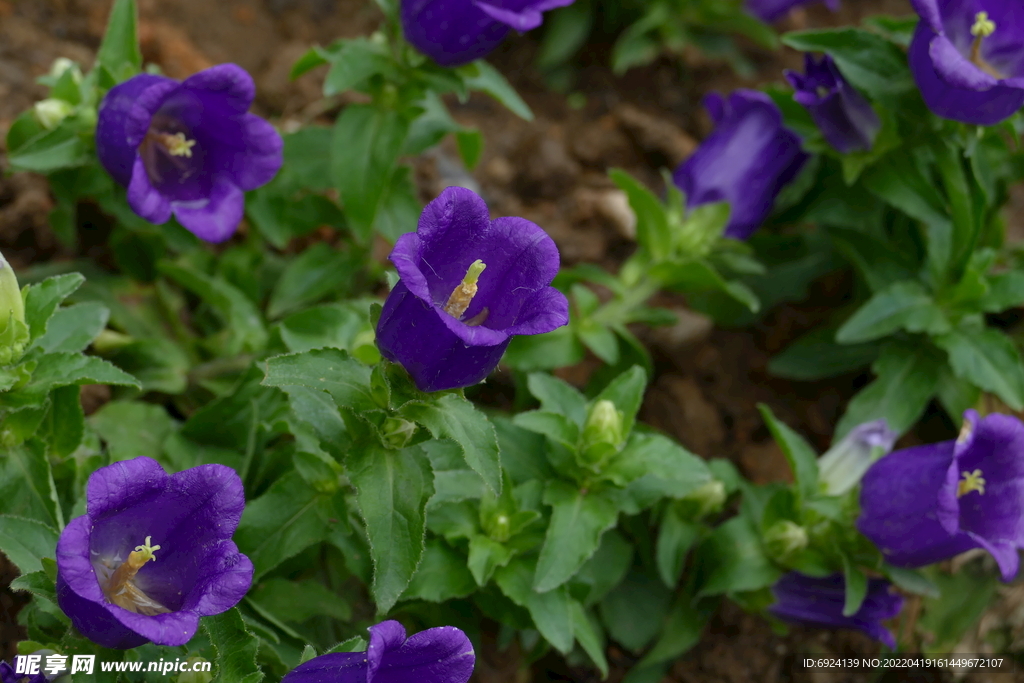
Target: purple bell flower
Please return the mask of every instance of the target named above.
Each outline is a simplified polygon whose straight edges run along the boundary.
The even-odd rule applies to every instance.
[[[485,201],[468,189],[450,186],[424,208],[416,232],[400,236],[390,257],[401,278],[385,301],[377,329],[377,343],[384,358],[404,365],[421,391],[438,391],[468,386],[482,381],[496,367],[513,336],[545,333],[568,323],[568,303],[564,294],[549,286],[559,269],[559,254],[554,241],[538,226],[524,218],[508,217],[490,221]]]
[[[945,118],[976,125],[992,125],[1005,120],[1024,105],[1024,7],[1019,0],[911,0],[921,18],[909,49],[909,65],[925,102],[934,113]]]
[[[572,4],[575,0],[401,0],[401,20],[407,41],[442,66],[459,66],[486,56],[498,46],[512,29],[522,32],[541,26],[543,12]]]
[[[776,197],[782,187],[796,176],[809,156],[801,150],[800,137],[783,126],[781,112],[768,96],[758,91],[741,89],[733,92],[727,101],[718,93],[710,93],[704,99],[704,104],[716,125],[715,130],[703,141],[695,152],[676,169],[673,176],[675,184],[685,193],[688,207],[692,208],[707,203],[726,201],[730,204],[731,214],[724,235],[739,240],[747,239],[762,223],[771,211]]]
[[[746,10],[766,23],[771,23],[782,17],[796,7],[814,3],[819,0],[746,0]],[[825,3],[831,11],[837,11],[839,7],[839,0],[825,0]]]
[[[843,616],[845,597],[845,579],[841,573],[822,578],[815,578],[796,572],[789,572],[780,578],[771,588],[776,601],[768,610],[774,617],[797,625],[859,630],[893,650],[897,645],[891,632],[883,626],[881,622],[895,617],[902,609],[904,598],[892,589],[892,585],[884,579],[874,578],[869,579],[866,597],[857,612],[851,616]]]
[[[159,645],[178,646],[187,643],[196,632],[200,617],[222,613],[239,602],[252,584],[253,565],[231,540],[244,508],[244,489],[237,473],[228,467],[211,463],[170,475],[152,458],[140,457],[100,468],[90,476],[87,487],[87,513],[72,520],[62,532],[56,548],[58,604],[82,635],[105,648],[128,649],[151,641]]]
[[[841,153],[870,150],[881,125],[881,121],[868,102],[843,76],[830,56],[826,55],[817,63],[809,52],[805,57],[805,75],[786,69],[785,76],[795,90],[794,100],[806,108],[829,144]]]
[[[475,655],[471,642],[461,630],[450,626],[431,628],[407,638],[405,628],[396,621],[386,621],[369,628],[370,642],[366,652],[335,653],[319,656],[301,664],[283,677],[282,683],[414,683],[466,683],[472,674],[475,663]]]
[[[1017,575],[1019,564],[1018,549],[1024,548],[1024,425],[1017,418],[1000,414],[992,414],[980,419],[975,410],[964,413],[965,423],[958,440],[926,445],[896,451],[876,462],[863,477],[860,501],[862,513],[857,523],[858,529],[880,549],[887,561],[896,566],[918,567],[943,560],[973,548],[983,548],[995,558],[1005,582]]]
[[[126,187],[128,203],[136,214],[156,225],[166,222],[174,215],[183,226],[207,242],[222,242],[232,235],[244,215],[244,192],[268,183],[283,164],[283,139],[266,120],[248,112],[256,93],[252,77],[238,65],[224,64],[206,69],[180,82],[163,76],[142,73],[110,89],[99,107],[96,135],[97,154],[103,166],[117,182]]]

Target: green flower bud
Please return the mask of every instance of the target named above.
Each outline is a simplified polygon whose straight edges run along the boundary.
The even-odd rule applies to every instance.
[[[416,423],[400,418],[390,417],[385,420],[382,430],[384,444],[387,448],[396,449],[404,448],[412,438],[418,428]]]
[[[52,64],[49,72],[49,76],[54,79],[60,79],[67,71],[71,70],[73,79],[76,84],[81,82],[82,78],[82,73],[80,67],[72,60],[65,57],[58,57]]]
[[[0,365],[6,365],[19,360],[29,340],[29,332],[25,322],[24,301],[13,269],[0,253]]]
[[[48,98],[34,104],[34,112],[37,119],[42,126],[47,129],[54,129],[75,110],[75,106],[63,100],[54,98]]]
[[[771,526],[765,533],[763,538],[765,549],[769,556],[778,559],[787,557],[807,547],[809,538],[806,530],[801,526],[789,520],[782,520]]]
[[[724,483],[716,479],[707,482],[680,499],[680,504],[686,512],[687,516],[695,520],[721,511],[727,499],[727,494]]]
[[[580,452],[586,464],[593,466],[598,466],[617,452],[619,447],[624,440],[624,416],[616,407],[614,403],[608,400],[599,400],[590,409],[583,431]]]
[[[211,671],[193,671],[193,666],[197,663],[208,661],[204,658],[199,656],[192,656],[187,659],[185,667],[188,670],[180,674],[177,678],[176,683],[210,683],[214,677]]]

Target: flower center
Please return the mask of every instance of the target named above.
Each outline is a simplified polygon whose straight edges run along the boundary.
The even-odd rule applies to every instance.
[[[992,35],[996,29],[996,24],[989,17],[987,12],[981,11],[976,14],[975,21],[970,30],[971,34],[975,37],[971,47],[970,59],[973,63],[988,74],[1000,79],[1004,78],[1004,75],[987,62],[981,55],[981,50],[982,40]]]
[[[461,320],[471,303],[478,290],[477,282],[486,265],[483,261],[478,259],[470,265],[466,275],[461,282],[453,291],[444,307],[444,311],[456,319]],[[485,309],[465,323],[471,326],[478,326],[486,320],[489,309]]]
[[[831,91],[824,86],[817,86],[816,91],[819,98],[824,99],[830,95]]]
[[[135,585],[134,579],[138,571],[150,560],[156,561],[155,551],[161,549],[161,545],[151,545],[151,536],[147,536],[144,544],[136,546],[135,550],[129,554],[128,559],[116,568],[102,587],[106,598],[111,603],[133,612],[150,616],[172,611],[151,598]]]
[[[153,183],[158,184],[171,180],[176,180],[180,183],[191,176],[196,171],[195,162],[189,162],[193,157],[197,141],[187,137],[185,133],[180,131],[172,133],[166,131],[165,123],[161,122],[149,129],[139,149],[148,174]]]
[[[983,473],[981,469],[976,469],[972,472],[963,471],[962,475],[963,479],[958,482],[957,491],[957,497],[959,498],[973,491],[977,491],[979,495],[983,495],[986,482],[982,475]]]
[[[171,156],[182,156],[188,158],[192,158],[192,147],[196,145],[196,141],[187,138],[182,131],[174,134],[160,133],[153,134],[156,141],[164,147]]]

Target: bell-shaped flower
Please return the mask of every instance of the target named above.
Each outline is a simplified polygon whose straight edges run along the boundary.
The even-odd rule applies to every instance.
[[[107,93],[99,108],[96,135],[97,154],[103,166],[116,181],[127,188],[127,201],[135,213],[154,224],[163,224],[173,215],[183,226],[207,242],[221,242],[232,236],[243,216],[245,191],[262,186],[273,178],[283,163],[283,139],[267,121],[247,111],[256,96],[253,78],[238,65],[224,64],[206,69],[180,82],[166,77],[142,73],[114,87]]]
[[[776,601],[767,612],[784,621],[799,625],[837,629],[851,629],[860,631],[892,649],[896,646],[894,637],[882,622],[898,615],[903,606],[904,598],[894,591],[892,585],[884,579],[872,578],[868,580],[867,594],[857,612],[850,616],[843,616],[845,600],[845,579],[841,573],[820,578],[810,577],[797,572],[789,572],[781,577],[770,589]]]
[[[187,643],[196,632],[200,617],[224,612],[239,602],[252,584],[253,565],[231,540],[244,508],[244,489],[236,471],[219,464],[202,465],[170,475],[152,458],[140,457],[102,467],[88,478],[86,514],[72,520],[62,532],[56,548],[58,604],[83,636],[107,648],[128,649],[151,641],[159,645],[178,646]]]
[[[1004,121],[1024,105],[1024,7],[1019,0],[973,0],[969,2],[953,2],[946,0],[911,0],[921,19],[915,31],[908,55],[911,70],[925,102],[934,113],[945,118],[977,125],[991,125]]]
[[[747,11],[765,22],[771,23],[781,18],[794,8],[818,2],[820,0],[747,0],[745,6]],[[835,11],[839,8],[839,0],[823,0],[830,10]]]
[[[1018,573],[1020,548],[1024,548],[1024,425],[1017,418],[1000,414],[992,414],[980,419],[976,411],[970,410],[964,414],[965,421],[959,439],[895,451],[872,465],[863,478],[860,499],[861,511],[857,528],[878,547],[888,562],[896,566],[918,567],[943,560],[973,548],[981,548],[989,552],[997,562],[1004,581],[1009,581]]]
[[[386,621],[369,628],[370,638],[367,650],[363,652],[325,654],[303,663],[284,676],[283,683],[466,683],[472,674],[475,663],[475,655],[471,642],[461,630],[450,626],[431,628],[407,638],[405,628],[396,621]]]
[[[816,62],[809,52],[805,57],[805,74],[787,70],[784,75],[795,90],[794,100],[805,107],[829,144],[841,153],[870,150],[881,125],[881,121],[868,102],[844,77],[828,54]]]
[[[458,66],[486,56],[500,44],[511,30],[523,32],[539,27],[543,20],[543,12],[572,4],[575,0],[401,0],[401,20],[407,41],[442,66]]]
[[[41,666],[38,666],[35,674],[18,673],[15,666],[6,661],[0,661],[0,683],[47,683],[48,680]]]
[[[884,418],[870,422],[864,423],[854,428],[818,460],[818,481],[820,486],[827,495],[841,495],[857,485],[871,464],[891,450],[899,434],[889,429]]]
[[[688,208],[712,202],[728,202],[732,211],[724,235],[736,239],[747,239],[767,218],[782,187],[796,176],[808,157],[801,149],[800,137],[783,126],[781,112],[771,99],[762,92],[741,89],[733,92],[727,100],[717,93],[709,93],[703,102],[717,127],[676,170],[673,175],[674,183],[685,193]]]
[[[544,333],[568,324],[567,297],[549,285],[559,270],[559,254],[554,241],[538,226],[523,218],[508,217],[490,221],[485,201],[468,189],[450,186],[424,208],[416,232],[400,236],[390,257],[401,278],[385,301],[377,329],[377,343],[384,358],[404,365],[421,391],[437,391],[468,386],[482,381],[496,367],[513,336]]]

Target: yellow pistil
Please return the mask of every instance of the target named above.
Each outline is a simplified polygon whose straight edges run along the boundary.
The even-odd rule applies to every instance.
[[[957,491],[957,497],[959,498],[973,491],[977,491],[979,495],[983,495],[986,482],[982,475],[982,470],[976,469],[972,472],[965,471],[962,473],[963,479],[958,482]]]
[[[171,156],[180,156],[188,158],[192,158],[192,149],[196,144],[196,140],[187,139],[183,132],[179,132],[172,135],[164,133],[158,134],[157,138],[162,146],[166,149]]]
[[[444,308],[445,312],[455,318],[460,320],[469,307],[478,289],[477,284],[480,275],[486,267],[483,261],[478,259],[470,265],[466,275],[461,282],[452,292]]]
[[[992,35],[996,29],[996,24],[989,17],[987,12],[981,11],[976,14],[975,21],[970,30],[971,34],[975,37],[971,47],[970,61],[990,75],[997,78],[1003,78],[1002,74],[992,66],[982,57],[980,52],[981,48],[982,40]]]
[[[140,589],[134,584],[134,579],[139,570],[149,561],[156,561],[155,550],[161,550],[161,545],[151,545],[151,536],[147,536],[144,544],[137,546],[134,551],[130,553],[127,560],[117,567],[103,588],[105,596],[109,602],[134,612],[149,615],[170,612],[167,608],[151,599]]]

